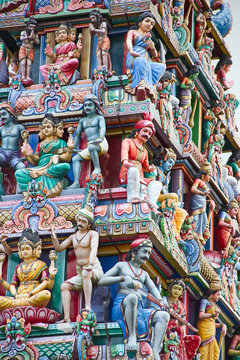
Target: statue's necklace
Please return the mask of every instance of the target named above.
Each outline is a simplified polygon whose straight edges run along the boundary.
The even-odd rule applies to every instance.
[[[8,132],[6,126],[4,126],[7,136],[8,135],[12,132],[14,125],[14,123]]]
[[[23,267],[23,263],[20,264],[20,269],[21,271],[24,275],[25,278],[30,272],[33,266],[36,262],[38,260],[36,260],[29,266],[30,265],[26,265],[25,270]]]
[[[83,239],[84,239],[87,234],[88,234],[89,230],[79,239],[78,239],[77,235],[79,234],[76,234],[76,239],[79,244]]]
[[[129,261],[128,264],[131,270],[135,276],[136,281],[137,280],[140,280],[140,277],[143,272],[143,270],[142,268],[139,274],[136,274],[136,273],[133,269]]]

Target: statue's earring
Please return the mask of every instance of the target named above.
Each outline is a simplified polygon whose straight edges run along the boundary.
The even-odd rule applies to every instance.
[[[87,228],[88,228],[89,231],[91,227],[90,223]]]
[[[133,262],[135,259],[135,257],[133,253],[131,259]]]

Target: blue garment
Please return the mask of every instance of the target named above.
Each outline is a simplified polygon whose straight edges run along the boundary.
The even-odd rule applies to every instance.
[[[145,37],[139,34],[137,38],[136,42],[133,47],[133,51],[139,54],[141,56],[133,58],[128,51],[126,58],[126,67],[131,70],[132,78],[132,82],[130,85],[133,89],[137,87],[141,81],[144,81],[144,85],[151,90],[155,84],[159,81],[163,74],[166,68],[165,64],[155,62],[151,62],[150,56],[147,50],[147,44],[145,40]]]
[[[137,338],[142,338],[140,339],[146,338],[146,340],[150,340],[151,336],[151,321],[152,317],[157,310],[155,309],[157,308],[145,308],[143,303],[141,299],[138,301],[137,322]],[[115,298],[112,310],[111,321],[117,321],[119,324],[121,328],[123,333],[124,339],[127,337],[128,330],[126,324],[124,320],[124,314],[122,306],[122,302],[126,295],[121,294],[117,294],[116,298]]]

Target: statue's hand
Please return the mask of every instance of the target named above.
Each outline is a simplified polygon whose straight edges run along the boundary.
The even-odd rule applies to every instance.
[[[124,276],[124,283],[128,289],[129,288],[134,289],[135,285],[133,279],[129,276]]]
[[[136,58],[134,57],[140,57],[140,53],[139,55],[138,53],[133,51],[129,51],[129,53],[132,57]]]
[[[222,327],[221,332],[223,335],[224,337],[226,335],[227,329],[226,324],[223,324]]]
[[[74,52],[73,51],[69,51],[68,54],[69,58],[73,58],[74,56]]]
[[[56,239],[55,227],[53,226],[51,226],[51,238]]]
[[[54,54],[52,49],[47,43],[47,45],[44,51],[45,55],[48,55],[46,56],[52,57]]]
[[[49,269],[49,273],[51,277],[55,277],[57,273],[58,269],[54,267],[50,266]]]
[[[54,155],[52,159],[53,164],[58,164],[59,162],[59,155]]]
[[[24,142],[21,148],[21,152],[26,156],[30,156],[33,155],[33,151],[30,145],[29,144]]]
[[[75,146],[75,142],[73,138],[69,137],[68,142],[67,140],[67,145],[70,150],[72,150]]]

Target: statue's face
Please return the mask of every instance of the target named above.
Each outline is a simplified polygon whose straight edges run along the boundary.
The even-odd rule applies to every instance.
[[[79,215],[77,219],[77,226],[79,230],[87,230],[88,228],[88,224],[89,224],[88,220],[84,217],[85,216]]]
[[[36,29],[36,25],[34,24],[30,24],[26,27],[31,31],[35,31]]]
[[[84,100],[83,108],[87,115],[92,115],[97,112],[96,111],[95,105],[91,100],[86,100],[85,102]]]
[[[216,292],[215,293],[210,295],[211,299],[215,302],[216,302],[220,299],[221,295],[221,290],[220,290]]]
[[[149,127],[145,127],[141,129],[139,130],[141,131],[137,132],[137,137],[142,143],[146,143],[151,137],[153,133],[152,129]]]
[[[144,32],[150,32],[153,28],[155,24],[155,23],[154,19],[150,17],[145,17],[147,18],[143,19],[141,23],[139,23],[139,28]]]
[[[21,254],[20,258],[24,260],[27,259],[31,259],[29,258],[33,257],[33,250],[31,246],[27,244],[23,244],[25,245],[21,245],[20,250],[20,254]]]
[[[42,127],[42,132],[45,138],[46,137],[50,137],[54,135],[54,129],[53,125],[49,122],[45,123],[44,123]]]
[[[165,161],[163,163],[162,167],[164,172],[169,172],[173,167],[175,163],[174,159],[170,158]]]
[[[150,247],[144,247],[144,246],[140,248],[137,252],[134,257],[136,262],[140,264],[144,264],[145,262],[149,260],[151,254],[152,248]]]
[[[235,219],[238,213],[238,210],[240,209],[236,208],[231,208],[230,210],[230,214],[231,218]]]
[[[211,175],[211,173],[206,173],[208,174],[203,175],[203,179],[205,182],[209,182],[211,178],[212,173]]]
[[[58,32],[58,40],[61,41],[67,41],[68,39],[68,34],[67,30],[63,29],[60,29]]]
[[[94,16],[93,13],[90,17],[90,19],[93,24],[97,22],[97,18],[95,14]]]
[[[6,125],[7,125],[13,121],[12,116],[6,109],[1,109],[0,112],[0,120]]]
[[[57,127],[56,134],[58,138],[62,138],[64,133],[64,129],[63,125],[60,125]]]
[[[35,250],[35,254],[37,258],[40,258],[42,251],[42,246],[40,245],[39,244]]]
[[[183,293],[183,289],[181,285],[176,284],[172,286],[170,291],[172,296],[175,298],[179,298],[182,294]]]

